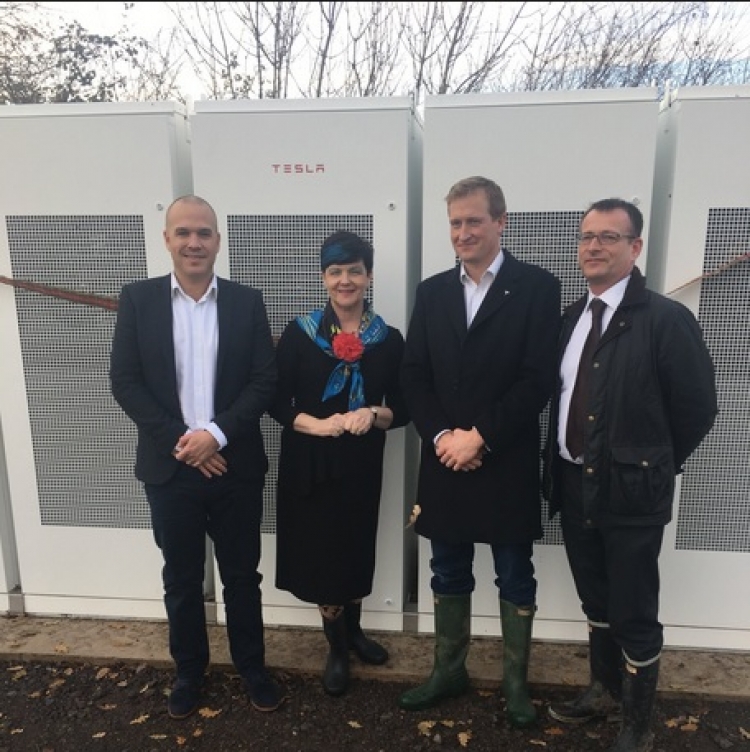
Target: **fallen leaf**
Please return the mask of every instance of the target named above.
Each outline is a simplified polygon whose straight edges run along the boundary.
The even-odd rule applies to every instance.
[[[40,691],[36,691],[29,694],[28,697],[31,698],[35,699],[41,697],[41,693]]]
[[[441,720],[440,723],[444,726],[449,728],[453,728],[455,725],[455,721],[451,720]]]
[[[185,737],[180,736],[176,737],[176,742],[178,746],[183,746],[185,745],[187,741],[186,737]]]
[[[565,731],[559,727],[555,726],[548,729],[546,729],[544,733],[551,736],[561,736],[565,734]]]
[[[142,724],[143,723],[150,718],[148,714],[144,714],[140,716],[139,716],[131,721],[130,720],[130,725]]]
[[[222,710],[214,710],[210,708],[206,707],[202,707],[199,711],[199,715],[205,718],[213,718],[221,714]]]
[[[150,739],[155,740],[163,740],[167,738],[167,734],[154,734],[149,736]]]
[[[421,505],[415,504],[412,509],[412,511],[410,515],[408,525],[407,523],[406,528],[412,527],[415,523],[418,517],[421,513]]]
[[[193,731],[192,735],[194,738],[199,737],[203,735],[203,731],[201,728],[197,728]]]
[[[423,721],[417,724],[417,728],[422,735],[429,736],[432,729],[436,724],[436,722],[431,720]]]
[[[489,690],[483,690],[479,689],[481,690],[477,690],[477,694],[482,697],[489,697],[494,695],[495,694],[493,691]]]
[[[115,638],[111,640],[111,644],[116,647],[128,647],[136,643],[134,640],[125,638]]]
[[[54,680],[48,685],[48,689],[54,689],[60,686],[65,685],[66,681],[65,679],[60,678]]]
[[[750,739],[750,732],[743,728],[744,727],[739,727],[739,731],[740,735],[743,739]]]
[[[471,731],[467,731],[465,732],[460,732],[457,736],[458,740],[462,747],[467,747],[468,744],[472,737]]]
[[[103,738],[106,736],[106,732],[98,732],[94,734],[93,733],[92,738],[98,739],[99,738]]]
[[[535,739],[530,739],[530,744],[538,746],[542,746],[546,747],[547,745],[546,741]]]
[[[100,668],[96,675],[96,680],[100,680],[105,677],[110,673],[110,669],[106,667]]]
[[[697,724],[693,723],[689,723],[682,725],[680,728],[681,731],[697,731],[699,727],[698,726]]]
[[[24,730],[25,729],[19,728],[15,728],[17,729],[12,729],[10,733],[13,735],[18,734],[22,734]]]
[[[106,711],[113,710],[117,708],[117,704],[113,704],[109,704],[100,705],[99,707],[100,709]]]
[[[123,681],[118,682],[116,686],[120,687],[124,687],[128,686],[128,684],[127,680],[123,680]]]
[[[348,725],[353,728],[362,728],[362,723],[361,725],[358,721],[350,720],[349,722],[348,720]]]

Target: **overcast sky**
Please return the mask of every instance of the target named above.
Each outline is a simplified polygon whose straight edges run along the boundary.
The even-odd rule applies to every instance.
[[[162,26],[172,24],[172,14],[159,2],[134,2],[132,10],[125,12],[125,2],[42,2],[42,6],[67,19],[79,21],[87,30],[98,33],[111,34],[117,31],[126,23],[132,33],[145,38],[153,38]]]

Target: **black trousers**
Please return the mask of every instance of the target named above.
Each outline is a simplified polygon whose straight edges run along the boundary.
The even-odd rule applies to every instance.
[[[166,485],[145,484],[145,489],[150,507],[154,538],[165,560],[162,572],[165,605],[169,626],[169,645],[179,678],[200,679],[209,664],[209,647],[206,624],[203,588],[206,562],[206,535],[212,539],[223,588],[228,639],[231,657],[239,673],[246,679],[264,668],[264,638],[262,618],[259,564],[260,554],[263,481],[250,482],[233,478],[231,473],[207,479],[197,470],[184,465]]]
[[[589,621],[609,624],[613,639],[620,645],[628,659],[636,663],[647,663],[660,654],[663,644],[663,628],[658,618],[660,580],[658,563],[664,532],[664,526],[636,526],[592,527],[584,525],[581,510],[582,482],[581,467],[563,461],[562,484],[563,506],[561,522],[566,552],[576,588],[584,613]]]

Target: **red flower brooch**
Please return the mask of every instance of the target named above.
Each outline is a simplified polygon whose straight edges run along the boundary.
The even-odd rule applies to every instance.
[[[359,336],[354,333],[340,332],[332,338],[332,349],[334,354],[338,359],[348,363],[353,363],[360,359],[364,351],[364,346]]]

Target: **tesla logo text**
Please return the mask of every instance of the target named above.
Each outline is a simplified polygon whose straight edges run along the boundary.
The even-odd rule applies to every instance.
[[[293,164],[287,163],[283,164],[272,164],[272,169],[275,174],[308,174],[325,173],[325,164],[307,164],[297,163]]]

